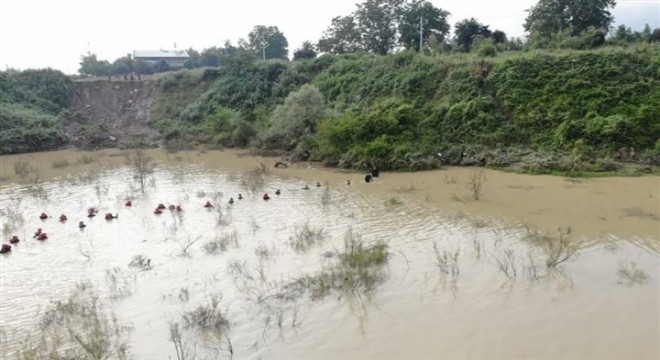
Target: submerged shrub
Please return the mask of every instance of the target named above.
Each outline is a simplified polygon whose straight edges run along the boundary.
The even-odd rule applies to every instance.
[[[90,283],[80,283],[66,300],[52,303],[41,317],[40,324],[41,336],[30,337],[35,340],[28,341],[19,354],[20,359],[32,359],[43,358],[46,353],[48,358],[67,359],[128,359],[128,336],[130,331],[129,327],[121,325],[115,316],[101,300]]]
[[[220,296],[215,296],[210,299],[210,304],[206,305],[201,305],[191,311],[186,312],[183,316],[184,327],[189,329],[193,328],[202,331],[209,331],[222,333],[226,331],[230,324],[226,317],[219,308],[220,302]]]
[[[313,300],[320,299],[327,296],[333,291],[346,295],[371,293],[384,278],[382,267],[388,262],[387,244],[379,242],[370,246],[366,246],[361,236],[349,230],[345,235],[343,252],[336,251],[337,260],[315,275],[306,275],[295,280],[284,287],[284,292],[278,295],[285,299],[294,299],[301,294],[308,293]]]
[[[319,244],[325,241],[327,235],[323,228],[319,227],[315,228],[310,225],[309,221],[301,226],[296,227],[294,235],[290,239],[290,244],[296,252],[297,251],[302,252],[306,251],[316,244]]]

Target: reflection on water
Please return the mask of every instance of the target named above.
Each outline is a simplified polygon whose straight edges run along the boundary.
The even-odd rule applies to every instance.
[[[280,359],[303,358],[658,358],[659,241],[652,231],[657,209],[645,202],[598,210],[609,217],[618,211],[617,230],[606,236],[588,236],[578,230],[593,226],[590,213],[564,226],[561,232],[536,231],[491,217],[501,194],[493,189],[499,181],[513,206],[523,207],[512,193],[534,191],[538,187],[552,187],[552,180],[491,172],[480,204],[464,200],[465,193],[458,194],[464,173],[458,170],[448,174],[386,174],[369,186],[359,182],[361,174],[291,169],[255,169],[256,160],[223,153],[166,155],[152,151],[158,166],[147,176],[144,193],[123,156],[98,155],[89,162],[69,152],[71,166],[56,170],[36,153],[31,162],[40,178],[17,179],[11,165],[18,157],[0,158],[0,174],[4,178],[0,200],[4,238],[16,234],[23,240],[0,258],[0,321],[2,350],[9,358],[37,328],[36,314],[43,314],[50,300],[65,300],[80,282],[89,281],[117,316],[122,326],[130,326],[130,354],[137,359],[176,358],[182,348],[203,358],[271,358]],[[358,238],[363,250],[380,243],[387,244],[387,256],[381,266],[359,267],[378,257],[376,253],[356,252]],[[603,183],[559,185],[587,200],[586,190],[602,191]],[[549,219],[558,215],[552,199],[540,191],[531,201],[541,201]],[[153,213],[158,204],[182,206],[182,212],[166,209],[160,216]],[[31,239],[38,227],[49,235],[43,243]],[[172,340],[172,324],[178,324],[179,347]],[[99,216],[87,218],[87,208],[99,208]],[[104,213],[119,214],[118,220],[105,221]],[[68,216],[66,224],[56,221],[62,212]],[[38,217],[43,211],[52,217],[42,221]],[[263,192],[271,194],[271,200],[263,201]],[[88,227],[79,230],[78,221],[84,221]],[[619,188],[613,196],[629,192]],[[214,208],[202,207],[209,200]],[[433,198],[444,193],[442,202]],[[123,206],[131,198],[133,207]]]

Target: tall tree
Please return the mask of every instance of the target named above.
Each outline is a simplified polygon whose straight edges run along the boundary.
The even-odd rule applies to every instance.
[[[378,55],[385,55],[394,49],[397,41],[397,30],[398,18],[400,14],[399,9],[405,0],[366,0],[365,2],[357,5],[357,9],[355,13],[355,17],[358,23],[360,33],[365,50]]]
[[[153,65],[149,62],[139,59],[140,60],[136,60],[133,64],[134,71],[140,74],[153,74],[156,70]]]
[[[79,73],[82,74],[98,76],[105,76],[110,74],[112,69],[110,63],[105,60],[99,61],[96,54],[90,54],[81,58]]]
[[[295,60],[306,59],[311,59],[316,58],[317,54],[315,50],[315,46],[309,41],[305,41],[300,48],[295,51],[293,59]]]
[[[506,43],[507,39],[506,33],[500,30],[496,30],[492,33],[492,37],[494,44]]]
[[[483,25],[474,18],[470,18],[468,19],[463,19],[455,24],[455,41],[460,47],[466,51],[470,51],[475,37],[480,36],[488,39],[492,34],[487,25]]]
[[[660,28],[655,28],[649,37],[648,41],[651,42],[660,42]]]
[[[222,51],[224,56],[229,56],[234,55],[238,48],[233,45],[230,40],[226,40],[223,46],[223,47]]]
[[[557,33],[570,29],[572,35],[578,35],[591,28],[603,29],[607,32],[613,20],[613,17],[609,10],[616,5],[616,0],[539,0],[537,4],[527,10],[528,14],[524,24],[525,30],[529,32],[532,37],[548,38]]]
[[[355,52],[361,50],[362,48],[360,31],[354,17],[352,16],[339,16],[332,19],[330,27],[324,32],[324,36],[318,41],[318,47],[320,51],[336,54]]]
[[[205,49],[201,52],[200,56],[199,61],[200,66],[217,67],[220,63],[220,58],[222,50],[214,46]]]
[[[155,64],[154,69],[157,72],[166,72],[170,70],[170,66],[169,65],[166,61],[161,59]]]
[[[185,68],[190,69],[196,68],[201,66],[201,56],[199,52],[193,48],[192,47],[186,50],[188,54],[189,58],[185,60],[184,65]]]
[[[133,60],[131,54],[127,54],[126,56],[116,59],[112,64],[112,73],[117,75],[124,74],[128,73],[133,71]]]
[[[288,55],[288,41],[282,32],[275,26],[256,25],[248,35],[248,42],[250,49],[251,49],[260,56],[262,56],[266,59],[287,59]]]
[[[648,41],[652,33],[650,25],[647,23],[646,23],[643,29],[639,34],[639,38],[640,37],[642,41]]]
[[[400,13],[400,21],[398,25],[399,37],[399,44],[407,49],[414,49],[419,52],[420,40],[420,18],[423,27],[422,36],[423,41],[425,44],[432,34],[436,41],[442,42],[449,31],[450,27],[447,18],[450,13],[434,6],[432,3],[422,0],[414,0],[404,5]]]

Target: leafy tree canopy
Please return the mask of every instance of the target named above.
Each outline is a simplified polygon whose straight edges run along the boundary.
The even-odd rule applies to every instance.
[[[483,25],[474,18],[470,18],[462,20],[455,24],[455,41],[463,50],[468,51],[472,48],[472,45],[476,37],[490,38],[492,33],[487,25]]]
[[[188,58],[184,63],[184,67],[188,69],[191,69],[196,68],[201,66],[201,57],[200,53],[193,48],[190,48],[186,50],[188,54]]]
[[[139,73],[140,74],[153,74],[157,71],[156,70],[153,65],[149,62],[142,60],[136,60],[133,65],[135,72]]]
[[[59,71],[51,69],[41,69],[37,70],[29,69],[31,70],[0,72],[0,102],[7,102],[20,104],[26,106],[32,107],[51,114],[56,114],[68,105],[68,100],[70,81],[65,74]]]
[[[219,66],[220,62],[220,57],[222,53],[221,49],[215,47],[211,47],[203,50],[199,58],[199,62],[200,66],[204,66],[215,67]]]
[[[427,43],[430,36],[433,35],[437,41],[442,42],[448,33],[450,28],[447,19],[450,13],[434,6],[433,4],[427,1],[419,0],[414,0],[404,5],[404,7],[401,12],[400,21],[398,26],[399,36],[399,43],[407,49],[414,49],[419,51],[420,25],[420,17],[423,26],[422,37],[424,43]]]
[[[503,43],[507,42],[507,38],[506,33],[500,30],[497,30],[492,33],[492,38],[494,43],[497,44]]]
[[[404,0],[366,0],[364,3],[358,4],[355,14],[363,44],[366,50],[377,55],[384,55],[392,51],[396,45],[398,17],[400,13],[398,9],[403,5]]]
[[[265,57],[265,59],[288,59],[288,41],[282,32],[280,32],[277,26],[272,26],[256,25],[248,35],[248,47],[257,54]]]
[[[539,0],[537,4],[527,10],[528,14],[524,24],[525,30],[529,32],[532,37],[548,38],[569,28],[573,36],[579,35],[590,28],[602,29],[608,31],[613,19],[610,9],[616,5],[616,0]]]
[[[419,50],[420,28],[420,18],[423,24],[423,41],[427,42],[432,36],[441,43],[448,33],[450,28],[447,19],[449,12],[436,7],[432,3],[422,0],[367,0],[357,5],[357,9],[350,15],[335,17],[318,44],[320,51],[337,54],[362,51],[382,55],[389,53],[398,48],[414,49]]]
[[[133,66],[133,60],[130,54],[127,54],[126,56],[116,59],[112,64],[112,74],[118,75],[125,74],[134,71]]]
[[[105,60],[99,61],[96,54],[90,54],[86,56],[81,56],[81,59],[79,72],[80,74],[98,76],[106,76],[110,74],[112,70],[111,66],[109,62]]]
[[[297,49],[294,53],[294,60],[307,59],[311,59],[316,58],[317,54],[315,50],[315,46],[310,42],[306,41],[302,44],[301,48]]]
[[[356,52],[362,49],[361,37],[359,29],[354,17],[352,16],[340,16],[333,18],[330,26],[325,32],[323,37],[318,41],[318,47],[320,51],[336,54],[349,53]]]
[[[268,138],[266,141],[270,146],[281,147],[289,149],[296,145],[305,135],[310,136],[315,133],[318,125],[327,115],[327,110],[324,98],[320,91],[315,87],[306,83],[298,90],[289,94],[286,98],[283,104],[277,106],[270,119],[271,127]]]

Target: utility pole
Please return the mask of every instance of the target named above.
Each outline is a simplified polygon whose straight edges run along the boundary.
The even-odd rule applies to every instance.
[[[420,54],[422,52],[423,40],[423,16],[420,15],[420,31],[419,46],[419,50]]]

